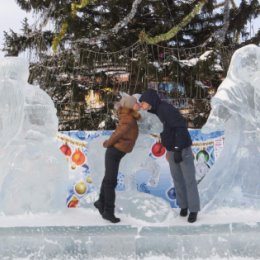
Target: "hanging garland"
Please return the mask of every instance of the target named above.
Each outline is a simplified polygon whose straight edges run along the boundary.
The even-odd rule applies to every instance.
[[[80,3],[81,4],[72,3],[71,6],[71,11],[72,17],[75,17],[77,13],[78,10],[83,8],[88,5],[96,1],[97,0],[81,0]]]
[[[224,24],[222,28],[219,32],[217,32],[219,36],[218,38],[217,36],[218,42],[222,44],[224,42],[226,34],[228,30],[228,28],[230,24],[230,7],[229,9],[230,0],[225,0],[224,9]]]
[[[136,14],[138,7],[143,0],[134,0],[130,13],[125,17],[124,17],[122,21],[118,22],[115,26],[107,31],[108,32],[103,32],[98,36],[90,38],[82,38],[79,40],[74,41],[78,43],[80,42],[83,43],[96,42],[108,39],[109,35],[112,34],[117,34],[123,27],[127,26],[129,22],[133,19]]]
[[[52,48],[55,53],[57,52],[57,48],[62,39],[67,31],[68,27],[68,22],[66,21],[62,23],[61,30],[56,36],[55,36],[52,42]],[[72,3],[71,6],[71,16],[74,18],[76,15],[78,10],[83,8],[89,4],[94,2],[97,0],[81,0],[80,4]]]
[[[199,2],[194,8],[191,12],[191,13],[186,16],[179,24],[166,33],[153,37],[151,37],[143,31],[140,33],[139,38],[142,42],[146,42],[148,44],[156,44],[160,42],[169,40],[172,38],[184,27],[198,14],[207,1],[208,0],[200,0]]]
[[[137,11],[137,9],[139,5],[142,1],[143,0],[135,0],[132,5],[132,8],[129,14],[121,21],[117,23],[114,27],[114,28],[111,29],[112,33],[117,34],[119,30],[125,26],[132,20],[135,15]]]
[[[61,25],[61,30],[54,38],[52,42],[52,48],[55,53],[57,52],[57,48],[60,42],[64,36],[67,31],[68,27],[68,23],[67,22],[63,22],[62,27]]]
[[[74,145],[78,147],[83,147],[81,148],[87,147],[87,143],[82,141],[76,140],[73,139],[65,135],[59,134],[55,137],[59,140],[67,144],[69,143],[70,144]]]

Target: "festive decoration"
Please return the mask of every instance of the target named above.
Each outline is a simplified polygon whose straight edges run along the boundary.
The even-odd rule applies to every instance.
[[[73,162],[78,166],[82,165],[85,162],[86,158],[84,154],[85,153],[82,153],[79,149],[75,149],[77,150],[73,153],[71,158],[72,162]]]
[[[72,152],[71,153],[71,149],[66,143],[64,144],[60,147],[60,149],[62,152],[63,153],[67,156],[70,156]]]
[[[224,6],[224,20],[222,28],[221,28],[214,33],[214,38],[219,44],[223,44],[224,40],[225,42],[225,37],[229,27],[230,23],[230,2],[233,2],[230,0],[225,0],[223,4]]]
[[[78,198],[77,197],[73,195],[71,199],[67,205],[68,208],[76,208],[78,206],[79,202]]]
[[[83,181],[81,181],[77,183],[74,188],[77,194],[78,193],[80,195],[82,195],[86,193],[87,189],[86,183]]]
[[[127,26],[127,25],[134,17],[137,11],[139,4],[143,1],[141,0],[135,0],[132,5],[131,11],[130,12],[123,20],[119,22],[111,29],[107,32],[108,33],[102,32],[99,36],[91,38],[92,39],[86,38],[79,40],[81,41],[76,41],[79,42],[89,43],[92,42],[100,42],[100,41],[108,39],[110,33],[111,34],[117,34],[119,30]]]
[[[190,114],[193,110],[193,108],[189,107],[191,108],[188,107],[186,108],[181,108],[178,110],[182,113],[181,114],[185,115],[186,114]]]
[[[208,91],[209,96],[212,96],[210,97],[214,96],[215,92],[216,94],[216,89],[214,88],[209,88]]]
[[[64,22],[61,27],[61,29],[59,33],[55,36],[52,42],[52,48],[54,52],[57,52],[57,48],[60,42],[64,36],[67,31],[68,27],[68,23],[66,22]]]
[[[117,34],[119,30],[125,26],[132,20],[135,15],[137,11],[138,5],[143,1],[141,0],[135,0],[132,5],[132,8],[129,14],[121,21],[116,24],[112,30],[111,28],[112,33]]]
[[[74,170],[77,168],[76,164],[74,163],[71,164],[71,169]]]
[[[91,176],[89,174],[86,178],[86,182],[89,183],[93,183],[93,180]]]
[[[60,32],[55,36],[52,42],[52,48],[55,54],[56,51],[57,53],[57,48],[60,42],[64,36],[68,29],[68,22],[66,21],[62,24]],[[80,4],[72,3],[71,6],[71,16],[74,17],[76,16],[78,10],[93,2],[97,1],[95,0],[81,0]]]
[[[71,13],[73,17],[75,17],[78,10],[83,8],[88,5],[95,2],[97,0],[81,0],[79,4],[76,3],[72,3],[71,6]]]
[[[209,159],[209,155],[207,151],[203,149],[204,150],[200,150],[196,155],[196,159],[198,162],[199,157],[202,156],[204,157],[205,161],[208,161]]]
[[[99,109],[104,107],[105,105],[102,99],[101,95],[99,91],[90,90],[89,94],[85,96],[85,100],[87,105],[87,109]]]
[[[87,146],[87,143],[83,141],[77,140],[71,138],[66,135],[60,134],[59,133],[56,137],[57,139],[62,141],[67,144],[68,143],[72,144],[73,145],[77,145],[75,146],[81,147],[83,148]]]
[[[142,153],[141,158],[138,158],[138,171],[134,170],[136,185],[132,185],[126,177],[131,169],[127,168],[122,168],[118,174],[116,191],[126,191],[132,187],[137,187],[137,190],[161,197],[165,199],[170,203],[172,207],[176,207],[173,194],[174,190],[172,189],[170,172],[168,162],[168,155],[163,147],[160,143],[160,134],[143,135],[141,132],[142,138],[136,143],[138,150],[141,146],[146,152]],[[82,134],[82,131],[74,131],[70,132],[63,132],[71,138],[80,139],[83,135],[90,145],[85,155],[91,160],[91,165],[85,163],[79,167],[73,162],[77,170],[69,172],[70,186],[68,188],[67,205],[71,208],[82,207],[80,208],[90,207],[97,198],[99,187],[103,178],[102,174],[104,165],[100,163],[100,159],[96,157],[96,151],[95,153],[96,144],[100,143],[112,133],[112,131],[88,131]],[[210,167],[213,165],[215,160],[219,155],[223,147],[223,132],[214,132],[209,135],[204,135],[198,130],[189,130],[193,142],[192,149],[195,162],[196,172],[196,178],[198,182],[202,180]],[[70,145],[72,150],[76,148]],[[72,163],[71,160],[67,162]]]
[[[159,142],[156,142],[152,147],[151,152],[152,150],[152,154],[156,157],[160,157],[164,155],[166,151],[165,147]]]
[[[142,42],[146,42],[148,44],[157,44],[163,41],[166,41],[171,39],[184,27],[197,15],[205,4],[206,2],[206,0],[201,0],[194,8],[191,13],[186,16],[178,25],[174,27],[169,31],[168,32],[154,37],[150,37],[143,31],[140,33],[139,38]]]

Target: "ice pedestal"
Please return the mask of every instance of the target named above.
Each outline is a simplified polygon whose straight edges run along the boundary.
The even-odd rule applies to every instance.
[[[90,227],[31,227],[1,228],[0,231],[0,258],[3,259],[50,259],[59,259],[63,260],[72,259],[117,259],[135,259],[135,238],[137,234],[137,228],[133,228],[129,226],[92,226]]]
[[[134,260],[157,259],[157,260],[178,259],[260,259],[260,222],[252,225],[242,223],[228,224],[204,225],[193,225],[162,227],[147,226],[140,229],[126,225],[75,227],[32,227],[0,228],[0,259],[60,259],[64,260],[69,259],[111,259],[115,260],[120,259]]]
[[[258,259],[260,255],[260,250],[259,246],[260,238],[260,222],[253,227],[245,224],[223,224],[213,225],[191,226],[187,226],[163,228],[148,227],[141,230],[140,235],[136,242],[137,246],[137,254],[139,255],[139,259],[145,259],[149,256],[164,256],[170,259],[213,259],[218,257],[220,259],[236,259],[249,257],[253,259]]]

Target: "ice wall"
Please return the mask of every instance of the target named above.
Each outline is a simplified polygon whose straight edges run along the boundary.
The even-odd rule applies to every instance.
[[[1,142],[0,163],[0,210],[6,214],[19,214],[27,212],[45,212],[58,211],[66,207],[65,203],[67,187],[67,164],[65,159],[57,149],[55,138],[58,128],[58,120],[56,114],[56,110],[50,97],[42,90],[38,86],[34,86],[27,83],[29,72],[29,67],[28,63],[19,58],[13,57],[9,57],[0,60],[0,138]]]
[[[205,211],[209,211],[221,207],[251,208],[260,209],[260,173],[259,169],[260,153],[260,52],[260,48],[254,45],[248,45],[237,50],[232,57],[227,75],[225,79],[219,87],[216,95],[212,98],[211,105],[212,109],[208,119],[202,130],[205,133],[217,130],[225,130],[225,138],[224,149],[216,162],[206,177],[199,186],[202,205]]]

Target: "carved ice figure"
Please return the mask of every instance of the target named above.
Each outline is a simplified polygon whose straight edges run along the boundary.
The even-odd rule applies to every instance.
[[[29,77],[28,69],[24,67],[24,65],[21,60],[17,60],[15,64],[13,63],[11,58],[6,58],[1,61],[0,68],[0,137],[0,158],[4,155],[4,150],[17,135],[19,132],[22,124],[24,111],[23,109],[24,105],[24,97],[22,88],[21,84],[18,84],[18,81],[24,81]]]
[[[152,195],[137,191],[136,182],[136,178],[139,173],[140,169],[150,171],[159,178],[161,172],[165,171],[164,167],[161,170],[159,164],[156,164],[156,161],[150,157],[147,158],[150,148],[153,144],[153,139],[149,137],[149,135],[140,133],[133,151],[125,156],[120,163],[119,173],[124,173],[124,178],[125,190],[122,192],[117,190],[116,201],[116,210],[120,211],[127,215],[144,221],[153,222],[164,221],[169,214],[174,214],[171,209],[169,203],[163,199]],[[102,146],[103,141],[108,138],[105,135],[92,140],[88,144],[88,161],[89,167],[93,175],[93,181],[96,185],[97,195],[105,172],[105,164],[104,159],[106,150]],[[167,162],[165,163],[168,168]],[[152,168],[155,171],[151,171]]]
[[[0,132],[1,148],[0,167],[1,171],[0,184],[0,210],[6,214],[19,214],[27,212],[47,212],[58,211],[66,207],[67,176],[67,164],[65,159],[57,148],[55,138],[58,128],[58,120],[56,114],[56,110],[50,97],[42,90],[38,86],[34,86],[27,83],[28,75],[28,63],[19,58],[9,57],[0,61],[0,96],[1,100],[0,107]]]
[[[219,87],[216,95],[212,98],[211,103],[212,110],[206,123],[202,128],[202,132],[206,133],[217,130],[225,130],[225,135],[224,148],[214,165],[199,186],[202,205],[205,211],[209,211],[221,207],[235,207],[240,208],[251,207],[256,209],[260,209],[260,173],[258,164],[260,160],[260,66],[260,48],[254,45],[248,45],[237,50],[233,55],[226,78]]]

